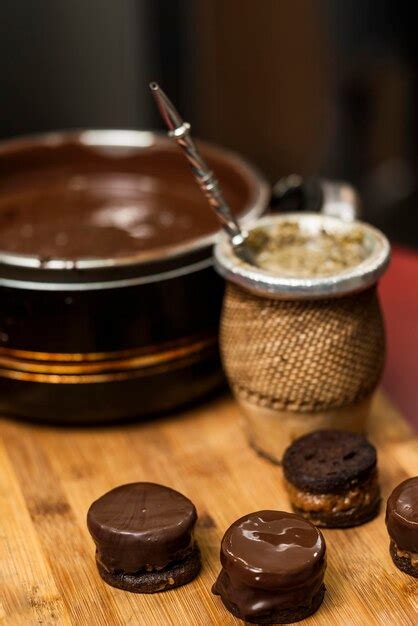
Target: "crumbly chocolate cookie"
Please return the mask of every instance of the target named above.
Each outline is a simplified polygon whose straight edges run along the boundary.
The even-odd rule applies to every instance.
[[[192,552],[182,561],[168,565],[167,567],[159,571],[143,572],[135,574],[128,574],[120,571],[116,572],[110,572],[101,564],[99,560],[96,560],[97,567],[102,579],[110,585],[117,588],[136,593],[153,593],[165,591],[181,586],[190,582],[198,575],[201,568],[201,560],[200,551],[196,545]]]
[[[193,580],[200,570],[200,553],[194,541],[193,533],[197,516],[195,507],[190,500],[178,492],[167,487],[151,483],[133,483],[118,487],[105,494],[93,503],[88,511],[87,520],[88,527],[96,545],[96,562],[101,577],[109,584],[118,588],[138,593],[152,593],[177,587]]]
[[[376,517],[380,507],[380,490],[378,481],[376,449],[366,438],[359,434],[341,430],[319,430],[299,438],[286,450],[283,459],[284,482],[294,511],[318,525],[326,527],[349,527],[362,524]]]

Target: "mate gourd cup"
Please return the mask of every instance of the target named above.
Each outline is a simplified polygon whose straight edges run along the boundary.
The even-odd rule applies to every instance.
[[[259,452],[276,462],[280,462],[284,449],[296,438],[317,428],[341,428],[364,432],[373,393],[378,383],[383,369],[385,352],[385,331],[376,286],[377,281],[387,266],[390,254],[389,242],[380,231],[363,222],[346,222],[330,215],[311,213],[269,215],[246,227],[250,231],[256,227],[268,228],[285,221],[295,221],[301,229],[314,233],[324,228],[329,232],[342,233],[354,227],[361,229],[367,251],[364,261],[329,276],[301,277],[275,274],[243,263],[235,255],[226,237],[222,238],[215,248],[216,269],[227,279],[221,322],[221,352],[225,371],[234,394],[243,410],[251,443]]]

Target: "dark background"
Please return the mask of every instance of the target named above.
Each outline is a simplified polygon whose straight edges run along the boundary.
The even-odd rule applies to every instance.
[[[418,247],[417,174],[417,71],[418,47],[412,2],[382,0],[3,0],[1,6],[0,39],[0,137],[54,129],[81,127],[145,128],[161,126],[146,86],[152,78],[159,81],[192,124],[195,134],[242,152],[265,172],[271,181],[294,171],[305,175],[318,174],[347,179],[359,187],[363,195],[366,218],[384,229],[395,241]]]

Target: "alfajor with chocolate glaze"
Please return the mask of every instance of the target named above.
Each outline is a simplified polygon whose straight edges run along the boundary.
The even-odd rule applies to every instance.
[[[359,434],[341,430],[317,430],[294,441],[286,450],[283,459],[284,485],[288,493],[293,510],[318,526],[329,527],[349,527],[362,524],[374,518],[379,511],[381,498],[378,478],[376,449],[366,438]]]
[[[212,590],[215,595],[219,595],[226,608],[236,617],[251,623],[265,624],[290,623],[301,620],[315,612],[319,608],[324,596],[325,588],[323,580],[326,566],[326,550],[325,541],[320,531],[308,521],[292,513],[278,511],[266,510],[245,515],[230,526],[222,539],[220,554],[222,568]]]
[[[188,498],[173,489],[153,483],[139,482],[120,486],[104,494],[90,506],[87,517],[88,528],[96,545],[96,561],[99,573],[105,582],[114,587],[137,593],[153,593],[170,589],[186,584],[196,577],[201,567],[200,552],[194,540],[193,533],[197,515],[194,505]]]
[[[418,578],[418,476],[406,480],[400,484],[394,489],[387,502],[386,517],[386,524],[390,539],[390,553],[395,564],[399,569],[408,574]]]

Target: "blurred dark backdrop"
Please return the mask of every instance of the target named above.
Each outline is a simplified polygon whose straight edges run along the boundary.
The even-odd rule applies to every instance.
[[[411,2],[396,0],[188,0],[2,0],[0,28],[0,137],[53,129],[78,127],[160,127],[146,84],[153,79],[159,80],[191,123],[196,134],[240,151],[263,169],[271,181],[294,171],[305,175],[316,174],[345,178],[358,186],[363,194],[366,218],[385,229],[395,240],[418,247],[417,172],[417,77],[418,43]]]

